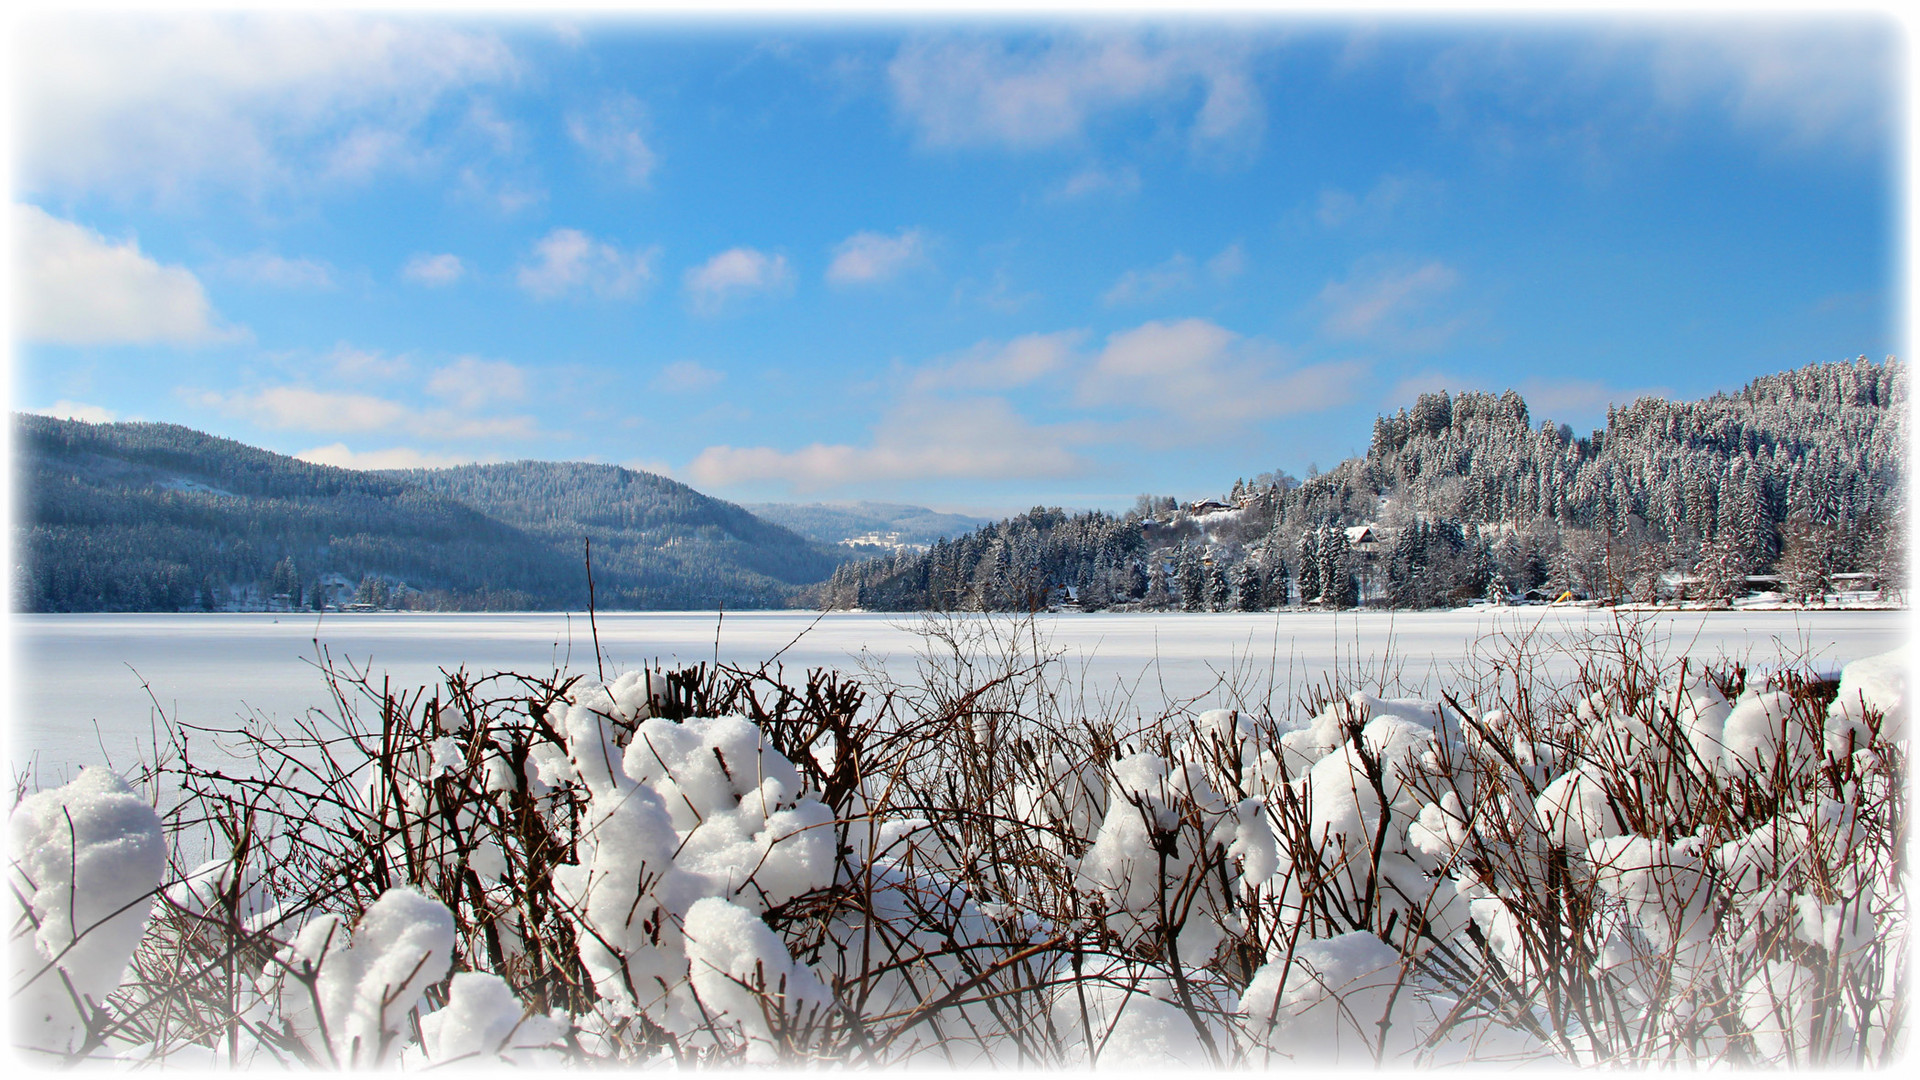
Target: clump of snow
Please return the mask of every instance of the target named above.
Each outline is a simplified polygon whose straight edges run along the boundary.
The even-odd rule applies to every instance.
[[[59,1053],[76,1049],[85,1037],[89,1016],[121,983],[143,931],[166,862],[160,821],[154,810],[108,769],[88,768],[66,785],[27,796],[14,811],[10,824],[13,859],[8,902],[13,940],[11,956],[15,1045]]]
[[[1228,1032],[1219,1024],[1210,1022],[1205,1010],[1183,1008],[1173,981],[1154,966],[1136,960],[1096,953],[1081,957],[1078,975],[1063,965],[1051,1012],[1053,1023],[1071,1049],[1084,1053],[1090,1065],[1139,1069],[1149,1067],[1175,1067],[1185,1071],[1213,1064],[1206,1045],[1210,1041],[1217,1051],[1227,1045]],[[1089,1048],[1085,1043],[1090,1032],[1094,1044]]]
[[[1868,725],[1869,714],[1879,714],[1882,736],[1893,742],[1907,738],[1909,715],[1907,690],[1912,656],[1906,649],[1855,661],[1843,667],[1837,693],[1828,710],[1825,731],[1825,748],[1830,757],[1843,757],[1866,745],[1871,735]]]
[[[719,897],[706,897],[693,904],[686,914],[684,930],[691,984],[705,1012],[722,1030],[735,1031],[745,1040],[747,1061],[766,1063],[778,1060],[780,1049],[806,1045],[808,1029],[822,1019],[830,1004],[830,995],[812,971],[794,961],[781,938],[751,911]]]
[[[1410,974],[1399,953],[1368,931],[1354,931],[1336,936],[1299,942],[1291,956],[1264,965],[1255,972],[1239,1002],[1239,1014],[1246,1018],[1250,1039],[1271,1054],[1288,1056],[1301,1063],[1370,1065],[1400,1056],[1420,1041],[1410,1022],[1393,1023],[1395,998],[1403,1008],[1415,998],[1411,989],[1399,994]]]
[[[491,973],[463,972],[451,977],[446,1006],[421,1018],[420,1026],[425,1053],[435,1066],[504,1063],[527,1067],[556,1067],[564,1060],[555,1045],[566,1035],[565,1026],[546,1015],[527,1014],[505,980]]]
[[[1794,699],[1789,691],[1773,691],[1743,694],[1726,719],[1722,739],[1725,768],[1729,774],[1737,776],[1744,772],[1765,776],[1782,767],[1792,770],[1801,769],[1816,756],[1815,732],[1794,715]]]
[[[1535,809],[1535,818],[1553,846],[1583,852],[1592,841],[1621,835],[1627,831],[1619,809],[1606,789],[1605,779],[1594,768],[1583,766],[1566,773],[1548,785],[1537,798]]]
[[[377,1067],[394,1061],[411,1033],[406,1015],[420,1005],[429,987],[447,976],[455,940],[452,913],[443,905],[406,886],[387,890],[349,931],[345,918],[334,913],[312,920],[275,959],[278,979],[269,978],[269,989],[277,991],[283,1013],[311,1046],[323,1042],[335,1065],[358,1068]]]

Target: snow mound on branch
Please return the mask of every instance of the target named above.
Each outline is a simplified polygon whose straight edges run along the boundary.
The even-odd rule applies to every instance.
[[[13,937],[14,1044],[58,1053],[74,1049],[85,1036],[86,1019],[75,999],[85,999],[96,1009],[122,982],[134,949],[141,938],[165,862],[161,823],[153,809],[108,769],[88,768],[69,784],[26,797],[11,815],[13,864],[8,905]]]
[[[448,1003],[443,1008],[421,1018],[420,1025],[425,1051],[434,1066],[506,1063],[522,1066],[558,1066],[563,1059],[552,1046],[566,1035],[565,1026],[544,1015],[527,1015],[504,979],[491,973],[461,972],[450,979]]]
[[[1795,721],[1793,695],[1785,690],[1743,694],[1726,719],[1723,738],[1723,758],[1728,774],[1737,776],[1744,772],[1764,775],[1772,773],[1786,757],[1785,767],[1796,771],[1815,757],[1814,733],[1806,724]]]
[[[1867,744],[1870,736],[1867,720],[1868,712],[1880,713],[1883,736],[1891,741],[1907,739],[1908,717],[1907,688],[1912,657],[1908,650],[1902,649],[1849,663],[1842,670],[1838,692],[1828,709],[1825,733],[1825,748],[1831,756],[1842,757]]]
[[[718,897],[706,897],[694,903],[687,913],[684,926],[691,983],[706,1013],[722,1029],[735,1029],[745,1038],[748,1061],[766,1064],[778,1060],[782,1049],[803,1047],[809,1027],[824,1015],[832,998],[812,971],[794,961],[780,937],[750,910]]]
[[[1535,802],[1536,820],[1552,845],[1574,851],[1584,851],[1592,841],[1620,835],[1627,831],[1605,787],[1604,778],[1590,767],[1582,766],[1564,774],[1546,787]]]
[[[1187,1071],[1212,1064],[1200,1031],[1203,1024],[1216,1049],[1227,1045],[1227,1034],[1200,1011],[1190,1013],[1179,1006],[1176,986],[1157,967],[1129,958],[1093,952],[1082,957],[1078,976],[1064,963],[1055,975],[1062,989],[1056,992],[1051,1010],[1053,1023],[1069,1047],[1086,1052],[1086,1036],[1089,1031],[1094,1042],[1087,1063],[1111,1067],[1175,1066]]]
[[[1386,1061],[1410,1050],[1420,1040],[1411,1023],[1389,1023],[1385,1030],[1387,1045],[1382,1047],[1382,1020],[1391,1021],[1390,1008],[1413,1001],[1412,989],[1401,987],[1405,979],[1401,954],[1368,931],[1355,931],[1328,938],[1301,941],[1290,959],[1267,963],[1257,970],[1240,1000],[1239,1013],[1246,1018],[1254,1043],[1305,1063],[1374,1063],[1376,1049]]]
[[[454,918],[445,906],[407,886],[388,889],[362,916],[349,935],[343,917],[332,913],[313,920],[275,960],[283,972],[316,974],[311,993],[297,979],[283,977],[279,990],[283,1008],[290,1017],[299,1016],[310,1033],[323,1017],[335,1063],[346,1068],[378,1067],[393,1061],[410,1036],[407,1014],[421,1003],[428,988],[448,975],[454,944]]]

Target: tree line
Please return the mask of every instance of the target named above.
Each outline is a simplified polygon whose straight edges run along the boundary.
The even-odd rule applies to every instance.
[[[1609,410],[1605,427],[1579,438],[1565,424],[1533,423],[1519,393],[1431,393],[1376,421],[1368,453],[1301,481],[1278,471],[1235,483],[1224,498],[1183,505],[1168,496],[1142,496],[1127,514],[1037,508],[914,554],[840,566],[817,593],[822,606],[909,610],[1028,610],[1069,599],[1083,609],[1262,610],[1285,606],[1429,608],[1525,594],[1645,600],[1668,596],[1729,600],[1756,586],[1806,600],[1844,582],[1847,573],[1896,587],[1905,575],[1904,486],[1906,367],[1894,358],[1876,364],[1863,358],[1761,377],[1737,392],[1691,403],[1647,397]]]

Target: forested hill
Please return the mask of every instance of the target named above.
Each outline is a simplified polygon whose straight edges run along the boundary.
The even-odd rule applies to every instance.
[[[314,465],[175,425],[143,423],[92,424],[16,414],[15,606],[36,611],[180,610],[229,607],[328,602],[457,609],[575,609],[588,602],[581,538],[593,537],[596,602],[606,608],[778,607],[831,571],[837,556],[739,509],[658,477],[605,466],[526,463],[451,471],[457,475],[364,472]]]
[[[1520,394],[1436,393],[1376,422],[1370,452],[1302,482],[1278,472],[1198,503],[1144,495],[1132,513],[1073,515],[1041,507],[914,556],[898,556],[843,566],[822,589],[822,604],[889,609],[1029,607],[1071,591],[1080,606],[1259,610],[1281,605],[1429,607],[1527,591],[1650,600],[1664,594],[1729,598],[1771,575],[1788,595],[1811,596],[1856,571],[1895,585],[1904,578],[1906,366],[1860,359],[1758,378],[1741,391],[1691,403],[1648,398],[1609,413],[1606,429],[1581,437],[1549,420],[1535,426]]]
[[[724,600],[729,606],[778,607],[792,594],[792,586],[821,582],[845,558],[780,526],[764,521],[737,505],[709,497],[683,484],[660,476],[614,466],[571,462],[524,461],[508,464],[388,472],[380,474],[456,500],[544,539],[579,563],[583,536],[592,540],[596,601],[613,608],[709,608]]]

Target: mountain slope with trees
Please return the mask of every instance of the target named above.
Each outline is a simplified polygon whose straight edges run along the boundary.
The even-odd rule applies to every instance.
[[[1145,496],[1125,515],[1036,509],[915,555],[900,555],[841,567],[820,591],[823,605],[900,609],[1023,609],[1071,595],[1080,606],[1260,610],[1282,605],[1432,607],[1525,593],[1651,600],[1663,595],[1732,599],[1760,577],[1797,599],[1817,595],[1844,573],[1864,573],[1895,586],[1905,577],[1906,367],[1894,359],[1876,365],[1863,358],[1758,378],[1741,391],[1691,403],[1649,398],[1609,411],[1607,426],[1585,438],[1549,421],[1535,427],[1518,393],[1425,394],[1410,408],[1377,420],[1369,452],[1301,482],[1280,472],[1237,483],[1224,499],[1181,505],[1170,498]]]
[[[736,607],[782,607],[797,586],[818,583],[846,558],[732,504],[706,496],[684,484],[660,476],[614,466],[572,462],[523,461],[509,464],[385,472],[381,474],[470,506],[541,539],[582,565],[582,537],[592,540],[596,602],[612,608],[709,608],[721,603]]]
[[[768,607],[790,603],[798,586],[823,579],[841,557],[735,507],[663,478],[607,466],[531,462],[424,473],[372,473],[315,465],[175,425],[146,423],[91,424],[16,413],[15,607],[35,611],[168,611],[269,605],[309,605],[317,599],[462,610],[583,609],[588,601],[582,539],[594,539],[595,601],[604,608]]]

